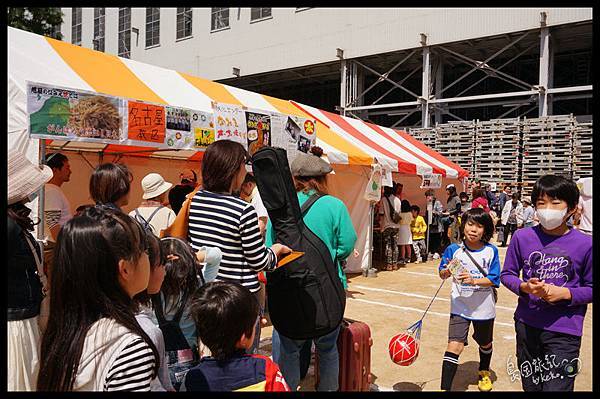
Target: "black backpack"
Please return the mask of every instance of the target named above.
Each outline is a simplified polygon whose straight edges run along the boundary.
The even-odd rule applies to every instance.
[[[158,211],[160,211],[165,206],[161,205],[158,207],[149,215],[148,219],[145,219],[139,212],[137,207],[134,211],[136,220],[142,225],[142,226],[146,232],[149,232],[154,234],[153,227],[150,223],[152,219]]]
[[[181,318],[189,297],[188,293],[185,295],[181,302],[180,306],[172,320],[166,320],[163,310],[163,305],[160,293],[151,296],[154,310],[161,330],[163,335],[165,346],[165,351],[174,351],[186,349],[191,349],[188,342],[179,325]]]
[[[332,331],[340,325],[345,310],[346,298],[343,286],[338,274],[338,269],[323,241],[318,237],[304,224],[303,215],[321,196],[315,195],[308,199],[301,211],[289,166],[286,151],[280,148],[263,147],[252,156],[253,170],[261,198],[266,208],[276,236],[276,242],[286,245],[296,251],[305,252],[304,256],[268,273],[266,288],[269,312],[271,320],[276,330],[285,336],[294,339],[309,339],[324,335]]]

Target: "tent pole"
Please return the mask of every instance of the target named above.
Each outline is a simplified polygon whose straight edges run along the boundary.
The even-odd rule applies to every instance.
[[[38,197],[38,218],[43,221],[38,226],[37,232],[37,236],[39,240],[43,240],[44,236],[44,222],[43,224],[44,216],[45,194],[45,187],[41,187]],[[44,164],[46,159],[46,139],[39,139],[39,150],[38,159],[40,164]]]
[[[373,223],[373,219],[374,203],[371,201],[369,201],[369,230],[368,234],[369,240],[369,252],[368,263],[367,276],[369,272],[369,270],[373,268],[372,261],[372,256],[374,247],[373,240],[373,232],[374,228]]]

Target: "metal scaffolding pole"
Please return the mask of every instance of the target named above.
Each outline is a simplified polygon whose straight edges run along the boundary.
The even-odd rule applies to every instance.
[[[435,99],[442,99],[443,83],[444,63],[444,59],[442,55],[438,55],[436,60],[435,93]],[[435,123],[437,124],[442,123],[442,118],[443,112],[439,108],[435,108]]]
[[[423,62],[422,85],[421,98],[420,98],[422,110],[422,121],[421,125],[424,129],[430,127],[429,105],[430,91],[431,68],[430,61],[430,50],[428,46],[424,45],[423,48]]]
[[[542,27],[540,34],[540,47],[539,70],[539,117],[550,115],[552,114],[551,103],[551,96],[547,91],[552,85],[552,53],[550,32],[548,27]]]
[[[342,59],[340,68],[341,70],[341,76],[340,95],[340,99],[341,115],[345,116],[345,106],[348,102],[347,101],[347,61],[344,59]]]

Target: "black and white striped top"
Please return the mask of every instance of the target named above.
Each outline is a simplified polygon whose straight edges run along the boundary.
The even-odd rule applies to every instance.
[[[140,337],[136,337],[132,342],[125,346],[119,355],[115,360],[107,374],[104,389],[106,391],[150,391],[150,386],[155,360],[154,355],[149,345]]]
[[[252,292],[257,292],[260,288],[257,276],[258,271],[269,270],[275,266],[276,256],[270,248],[266,248],[259,230],[257,213],[252,205],[240,199],[227,194],[220,194],[200,189],[192,200],[190,208],[189,227],[189,237],[193,248],[197,250],[202,246],[209,246],[218,247],[222,253],[222,258],[216,280],[236,282],[246,287]]]

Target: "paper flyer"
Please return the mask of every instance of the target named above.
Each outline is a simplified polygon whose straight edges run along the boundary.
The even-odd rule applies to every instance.
[[[379,164],[374,164],[371,172],[369,180],[366,185],[365,190],[364,198],[369,201],[373,201],[378,202],[381,198],[381,191],[382,169]]]
[[[251,156],[259,149],[266,146],[271,146],[271,116],[266,114],[254,112],[247,112],[245,114],[246,118],[248,151]]]
[[[441,184],[442,174],[431,173],[429,174],[423,174],[422,177],[422,183],[420,187],[422,189],[436,189],[441,188]]]
[[[141,145],[154,144],[162,145],[165,141],[166,120],[165,119],[165,106],[129,100],[128,103],[128,140],[142,142]]]
[[[215,130],[215,141],[220,140],[229,140],[238,142],[248,149],[247,136],[247,127],[244,109],[240,106],[229,104],[217,103],[213,103],[213,114]]]
[[[101,95],[94,93],[27,82],[27,112],[29,116],[29,135],[34,138],[44,138],[75,141],[113,141],[117,143],[125,139],[124,135],[125,127],[124,123],[125,107],[125,101],[116,97]]]
[[[191,125],[194,138],[194,148],[205,148],[215,141],[215,132],[213,118],[211,114],[209,113],[198,111],[192,111],[191,119]]]

